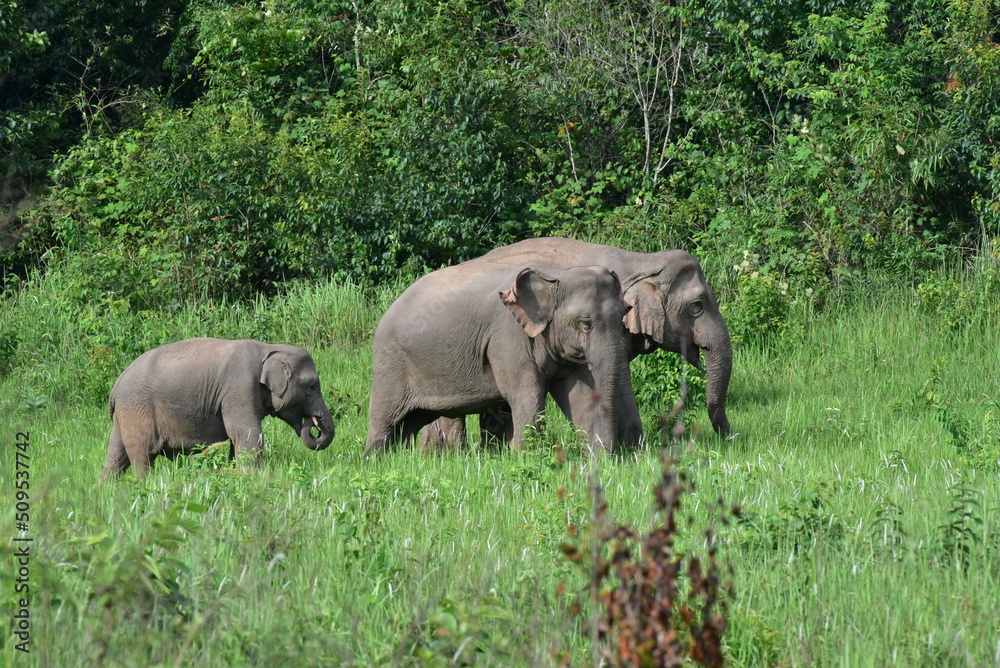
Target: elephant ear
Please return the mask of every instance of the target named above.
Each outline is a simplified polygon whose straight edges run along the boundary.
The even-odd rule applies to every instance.
[[[542,333],[552,319],[555,309],[555,292],[559,284],[557,280],[532,269],[526,268],[519,272],[510,289],[499,293],[504,304],[511,312],[528,335],[533,338]]]
[[[663,345],[666,338],[666,304],[660,290],[655,283],[647,280],[659,272],[634,275],[625,282],[624,297],[625,302],[632,306],[624,318],[624,322],[627,328],[632,334],[641,335],[659,345]]]
[[[277,351],[272,351],[265,356],[262,365],[262,370],[260,378],[260,382],[267,387],[277,397],[282,398],[286,391],[291,377],[291,371],[287,363],[277,353]]]
[[[615,283],[618,287],[618,301],[623,303],[627,308],[627,312],[632,309],[631,303],[626,299],[625,290],[625,283],[622,282],[616,271],[610,270],[610,274],[613,278]]]

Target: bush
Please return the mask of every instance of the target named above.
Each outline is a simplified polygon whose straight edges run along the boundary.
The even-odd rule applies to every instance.
[[[630,364],[632,382],[637,402],[643,413],[643,423],[656,423],[659,431],[669,430],[674,426],[673,422],[680,414],[681,409],[696,410],[704,406],[706,399],[706,377],[704,367],[699,371],[678,354],[658,350],[653,353],[636,357]]]
[[[324,21],[293,2],[254,7],[198,6],[186,36],[211,91],[186,109],[157,108],[147,112],[140,128],[85,140],[59,159],[51,174],[54,186],[31,217],[30,253],[40,257],[51,248],[107,258],[91,290],[102,291],[107,278],[120,295],[138,308],[163,308],[201,298],[243,298],[259,292],[272,293],[280,283],[293,278],[328,276],[360,282],[385,281],[477,255],[520,230],[530,191],[516,164],[524,116],[496,44],[466,39],[482,30],[481,9],[459,3],[442,11],[422,6],[417,16],[391,11],[381,18],[412,37],[401,45],[393,28],[365,34],[366,73],[327,51],[330,44],[354,45],[355,27],[338,20]],[[429,52],[413,53],[413,44],[427,44]]]
[[[560,545],[567,558],[587,572],[591,594],[599,608],[592,622],[602,658],[613,666],[684,666],[692,662],[704,666],[723,666],[722,639],[727,627],[728,602],[732,597],[731,585],[721,583],[717,561],[717,543],[711,529],[706,530],[707,561],[677,548],[678,525],[677,516],[683,498],[694,490],[694,484],[663,460],[661,477],[653,487],[654,505],[659,518],[644,535],[625,525],[607,526],[607,509],[599,486],[594,485],[595,515],[588,540],[597,543],[589,549],[574,542]],[[577,601],[572,607],[578,614],[583,608]]]
[[[951,332],[977,325],[991,324],[1000,321],[1000,270],[990,267],[981,273],[979,279],[974,282],[943,276],[933,271],[916,287],[916,297],[919,310],[925,314],[934,318],[935,324],[945,331]]]
[[[736,276],[735,296],[721,308],[734,343],[764,343],[775,340],[791,331],[797,331],[806,326],[809,316],[824,294],[826,283],[820,279],[813,288],[805,278],[793,278],[777,275],[761,264],[760,255],[744,250],[742,261],[731,268]]]

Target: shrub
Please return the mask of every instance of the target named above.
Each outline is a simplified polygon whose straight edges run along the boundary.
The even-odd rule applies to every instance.
[[[1000,320],[1000,268],[989,267],[983,271],[977,280],[973,282],[945,276],[933,271],[916,288],[917,305],[920,311],[934,318],[935,325],[946,331],[951,332],[979,324],[992,323]]]
[[[723,666],[722,638],[727,628],[728,599],[732,596],[731,588],[720,581],[717,562],[717,545],[711,528],[705,531],[708,559],[704,563],[697,555],[676,549],[678,526],[676,515],[684,495],[693,492],[695,485],[663,459],[661,478],[653,487],[654,505],[660,518],[644,535],[625,525],[606,527],[607,506],[598,485],[594,487],[595,515],[590,540],[595,544],[589,549],[578,544],[564,543],[561,548],[566,557],[587,572],[592,595],[600,608],[591,624],[602,658],[614,666],[684,666],[691,662],[705,666]],[[577,602],[573,609],[583,609]]]
[[[744,249],[742,261],[732,267],[736,280],[735,297],[723,305],[723,314],[734,342],[759,343],[771,341],[791,330],[797,331],[804,326],[810,314],[825,292],[826,281],[820,280],[810,285],[809,277],[786,277],[775,273],[761,262],[760,255]]]
[[[700,370],[692,366],[678,354],[658,350],[653,353],[639,356],[630,363],[632,382],[637,402],[643,412],[653,414],[642,416],[646,418],[653,417],[661,430],[673,428],[672,419],[679,415],[679,406],[705,406],[706,378],[704,367]]]

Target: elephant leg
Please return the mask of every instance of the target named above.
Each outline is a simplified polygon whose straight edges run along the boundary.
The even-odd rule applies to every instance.
[[[549,392],[564,414],[577,429],[591,433],[595,420],[595,411],[598,403],[592,383],[588,378],[578,373],[572,373],[567,377],[554,380],[550,385]]]
[[[131,468],[137,477],[143,477],[147,475],[161,443],[155,425],[151,419],[135,419],[119,421],[116,413],[116,421],[119,431],[118,435],[124,445]]]
[[[400,431],[398,422],[389,420],[379,416],[372,414],[370,418],[369,430],[363,455],[365,458],[369,457],[373,450],[385,450],[396,445],[399,440]]]
[[[513,437],[514,425],[510,405],[503,405],[480,414],[480,434],[482,446],[500,447],[510,442]]]
[[[371,403],[369,414],[369,427],[364,454],[365,458],[369,457],[373,450],[383,450],[395,444],[395,436],[396,428],[399,418],[388,416],[376,406],[373,390],[373,399]]]
[[[631,382],[630,374],[626,373],[620,386],[616,403],[616,409],[618,413],[618,434],[619,442],[625,446],[637,446],[642,442],[644,434],[641,418]]]
[[[397,419],[390,419],[377,413],[371,413],[369,431],[364,452],[364,457],[368,457],[373,450],[383,450],[397,445],[402,442],[406,442],[415,438],[422,428],[439,418],[440,414],[421,409],[413,410]]]
[[[457,448],[467,448],[467,444],[465,418],[452,418],[440,417],[423,429],[421,448],[424,452],[435,452],[439,453]]]
[[[363,455],[366,458],[370,456],[373,450],[386,450],[392,442],[391,433],[391,429],[377,429],[370,427],[368,435],[366,439],[366,444]]]
[[[524,430],[530,427],[537,427],[544,412],[546,392],[544,386],[527,388],[519,396],[507,398],[510,404],[513,421],[513,433],[509,443],[510,450],[522,450],[524,439]]]
[[[404,443],[415,439],[421,429],[428,427],[434,422],[441,418],[440,414],[422,409],[418,409],[410,412],[406,415],[397,429],[398,433],[396,440]]]
[[[557,404],[569,420],[579,429],[592,433],[599,420],[598,413],[601,409],[601,401],[588,374],[577,372],[552,382],[550,392]],[[624,378],[619,388],[615,403],[615,409],[618,413],[617,428],[617,437],[621,445],[638,445],[643,435],[641,419],[630,379]]]
[[[107,480],[118,477],[127,470],[130,465],[130,460],[127,452],[125,446],[117,420],[115,420],[109,442],[107,456],[102,475],[102,480]]]
[[[154,457],[147,449],[144,448],[130,455],[130,463],[136,477],[144,477],[149,473]]]
[[[440,452],[457,448],[467,448],[468,444],[465,418],[452,418],[440,417],[423,430],[421,445],[424,452]],[[506,404],[497,408],[488,410],[480,415],[480,438],[483,447],[500,447],[510,442],[513,436],[514,427],[510,406]]]
[[[404,423],[413,406],[411,402],[409,386],[405,377],[399,374],[399,369],[392,365],[381,365],[376,363],[374,368],[369,409],[369,428],[363,455],[366,459],[376,450],[381,451],[395,446],[402,440]],[[377,351],[372,354],[377,358]]]
[[[263,448],[263,436],[260,418],[254,415],[229,414],[222,416],[226,432],[232,443],[232,453],[244,471],[259,468],[261,455]]]

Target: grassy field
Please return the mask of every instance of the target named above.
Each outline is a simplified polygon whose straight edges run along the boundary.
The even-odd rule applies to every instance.
[[[683,499],[677,546],[684,552],[705,552],[703,529],[714,524],[724,579],[732,581],[724,649],[729,666],[1000,666],[1000,321],[995,310],[966,318],[906,289],[801,317],[775,342],[738,345],[728,408],[735,433],[726,441],[712,434],[703,405],[687,407],[689,430],[679,442],[663,441],[653,407],[645,407],[650,448],[590,459],[556,410],[523,453],[495,453],[477,448],[436,456],[405,449],[365,462],[361,458],[367,418],[371,330],[396,290],[375,294],[327,284],[297,286],[284,301],[237,307],[202,305],[170,318],[131,314],[115,303],[67,307],[57,290],[36,286],[4,300],[0,314],[8,326],[0,389],[3,492],[0,607],[6,617],[16,611],[15,433],[30,432],[30,654],[16,651],[17,637],[4,632],[0,662],[8,665],[513,666],[593,665],[587,576],[558,548],[563,541],[585,540],[594,514],[590,481],[601,481],[610,519],[645,529],[654,518],[652,490],[664,451],[697,485]],[[277,419],[265,422],[266,454],[259,474],[241,475],[218,450],[173,462],[159,460],[150,477],[98,484],[111,425],[104,401],[111,383],[127,362],[147,347],[195,334],[295,342],[312,349],[337,426],[337,437],[328,450],[313,454]],[[717,499],[740,511],[724,525]],[[669,359],[651,363],[673,374]],[[570,614],[579,598],[584,614]]]

